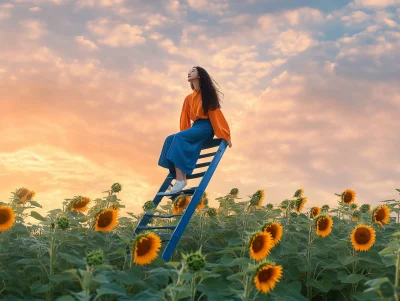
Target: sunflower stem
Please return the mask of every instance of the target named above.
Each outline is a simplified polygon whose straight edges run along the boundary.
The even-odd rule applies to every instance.
[[[312,234],[312,224],[311,222],[309,229],[308,249],[307,252],[307,277],[306,281],[310,278],[311,268],[311,252]],[[308,300],[311,300],[312,298],[312,288],[311,286],[307,284],[307,292]]]
[[[195,300],[196,290],[195,281],[197,272],[192,276],[191,285],[191,301],[194,301]]]
[[[394,293],[395,301],[400,301],[400,296],[398,292],[399,292],[400,272],[400,248],[398,248],[397,251],[396,269],[395,278],[394,289]]]

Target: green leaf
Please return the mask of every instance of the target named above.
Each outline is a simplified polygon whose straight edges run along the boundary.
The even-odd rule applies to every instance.
[[[53,285],[52,284],[52,283],[43,284],[39,282],[35,282],[30,286],[32,295],[34,295],[47,292],[51,290]]]
[[[38,207],[42,208],[42,206],[38,203],[36,201],[30,200],[30,202],[29,200],[30,204],[36,207]]]
[[[49,280],[54,281],[52,282],[60,283],[66,281],[74,281],[77,279],[70,273],[65,273],[65,272],[63,273],[54,275],[50,275],[48,276]]]
[[[41,221],[45,221],[48,220],[37,212],[35,211],[31,211],[31,216],[36,219]]]
[[[389,279],[386,277],[381,277],[383,278],[378,278],[366,281],[364,285],[369,286],[372,288],[374,288],[376,290],[380,289],[380,286],[384,283],[389,282],[387,283],[391,283]]]
[[[310,286],[312,286],[325,293],[330,291],[329,290],[332,288],[332,281],[329,279],[324,279],[320,280],[320,279],[317,281],[311,278],[309,278],[308,277],[307,282]]]
[[[101,296],[104,295],[113,295],[124,296],[126,295],[126,291],[125,288],[119,285],[113,284],[107,284],[96,290],[97,294],[96,299]]]
[[[132,269],[124,271],[117,271],[113,273],[113,275],[114,279],[123,283],[127,285],[133,285],[141,281],[142,276],[142,272],[139,267],[134,266]]]
[[[365,276],[360,274],[354,274],[348,275],[344,272],[342,271],[338,273],[338,279],[341,280],[342,283],[348,283],[352,284],[353,283],[357,283],[361,280],[365,278]]]
[[[86,265],[83,259],[78,258],[72,255],[65,253],[59,253],[58,255],[63,259],[70,263],[80,266],[84,266]]]
[[[344,265],[347,265],[352,263],[356,261],[357,257],[356,256],[352,256],[345,258],[344,258],[340,256],[338,257],[340,258],[338,258],[340,262]]]
[[[98,283],[109,283],[109,281],[105,275],[103,274],[98,274],[92,278],[92,280]]]

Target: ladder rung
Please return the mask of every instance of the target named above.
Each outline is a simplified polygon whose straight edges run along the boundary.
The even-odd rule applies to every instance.
[[[199,159],[213,156],[217,153],[216,152],[212,152],[212,153],[201,154],[199,157]]]
[[[163,215],[145,214],[144,216],[152,217],[157,218],[169,218],[182,216],[183,214],[167,215],[163,216]]]
[[[212,163],[210,162],[206,162],[204,163],[200,163],[195,165],[195,168],[199,168],[208,166]]]
[[[194,174],[190,175],[186,175],[187,180],[188,179],[192,179],[202,177],[204,176],[205,172],[202,172]]]
[[[223,139],[221,138],[215,138],[217,139],[212,139],[205,141],[202,147],[202,149],[206,149],[218,146],[220,145]]]
[[[193,195],[195,191],[198,187],[193,187],[189,189],[185,189],[180,191],[176,193],[162,192],[157,193],[157,196],[163,196],[174,197],[182,194]],[[190,175],[187,175],[187,179],[189,176]]]
[[[156,229],[168,229],[173,230],[177,227],[175,226],[139,226],[138,225],[137,230],[141,230]]]

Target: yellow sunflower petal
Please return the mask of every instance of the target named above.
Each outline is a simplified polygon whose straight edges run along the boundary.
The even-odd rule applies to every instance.
[[[261,260],[267,256],[270,252],[273,246],[272,237],[270,233],[268,232],[259,232],[252,236],[250,240],[249,253],[250,251],[250,257],[256,260],[257,261]]]
[[[374,245],[375,241],[376,234],[374,229],[369,226],[361,224],[355,228],[354,229],[350,237],[355,250],[360,251],[366,251],[368,250]]]
[[[139,265],[143,265],[150,264],[158,255],[159,250],[161,247],[161,238],[153,233],[149,233],[139,239],[135,244],[133,254],[134,252],[134,262]]]
[[[71,201],[73,202],[71,209],[72,210],[76,211],[83,212],[87,211],[88,207],[87,205],[88,205],[91,200],[90,198],[86,197],[80,197],[79,199]]]
[[[270,233],[272,238],[272,244],[275,246],[281,239],[283,232],[283,228],[279,223],[273,222],[272,223],[268,223],[264,228],[264,231],[266,231]]]
[[[350,189],[347,189],[343,192],[342,197],[342,202],[346,204],[350,204],[354,202],[356,198],[356,193],[355,191]]]
[[[331,217],[326,215],[324,216],[319,217],[316,223],[316,234],[322,237],[326,237],[327,236],[331,233],[332,229],[333,221]]]
[[[374,222],[380,225],[381,226],[383,226],[383,224],[387,224],[389,222],[390,218],[390,209],[386,206],[388,205],[381,205],[374,210],[373,218]]]
[[[15,221],[15,214],[12,208],[5,206],[0,206],[0,231],[5,231],[11,229]]]
[[[118,210],[112,209],[108,209],[104,210],[96,216],[95,232],[96,231],[107,232],[112,230],[118,223]]]
[[[259,291],[265,294],[271,292],[269,291],[273,290],[277,282],[281,279],[282,275],[282,266],[277,266],[269,264],[266,264],[261,267],[256,273],[256,274],[254,278],[254,283],[258,291]]]

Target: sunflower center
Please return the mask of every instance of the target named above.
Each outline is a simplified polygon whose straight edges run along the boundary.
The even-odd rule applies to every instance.
[[[28,190],[24,188],[22,189],[19,191],[18,191],[17,195],[20,199],[21,198],[27,194],[28,192]]]
[[[382,221],[384,220],[386,215],[384,210],[382,209],[384,208],[379,208],[376,212],[375,217],[376,221]]]
[[[256,253],[262,250],[265,242],[264,243],[264,238],[262,236],[258,236],[253,240],[252,247],[253,251]]]
[[[266,231],[270,233],[273,239],[276,237],[277,232],[277,228],[273,225],[269,225],[266,230]]]
[[[100,227],[105,227],[109,226],[112,221],[112,212],[108,211],[108,212],[103,213],[99,216],[98,225]]]
[[[137,254],[138,256],[142,256],[148,253],[151,249],[152,244],[152,240],[149,238],[145,238],[138,242],[137,243]]]
[[[318,222],[318,229],[322,231],[327,229],[329,224],[328,219],[324,218],[320,218]]]
[[[355,239],[358,245],[359,244],[366,244],[370,241],[371,237],[370,231],[368,229],[362,228],[358,228],[355,234]]]
[[[312,214],[314,218],[317,214],[318,216],[318,209],[317,208],[313,208],[312,213]]]
[[[345,193],[344,197],[343,199],[344,203],[349,203],[351,202],[353,197],[351,193]]]
[[[0,213],[0,224],[3,224],[8,222],[10,218],[10,216],[9,212],[5,210],[1,210]]]
[[[270,268],[266,268],[268,269],[264,269],[258,273],[258,278],[261,283],[264,282],[264,283],[269,281],[268,280],[271,278],[272,274],[272,269]]]

